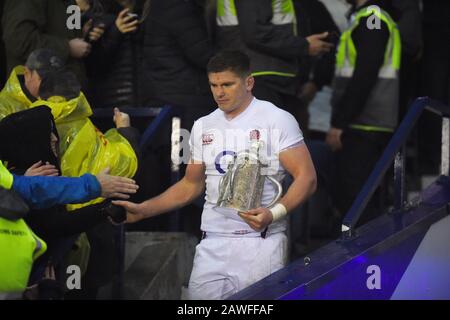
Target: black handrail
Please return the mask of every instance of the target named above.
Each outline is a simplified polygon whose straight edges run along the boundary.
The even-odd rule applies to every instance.
[[[404,153],[405,145],[411,131],[425,108],[445,118],[450,117],[450,108],[440,102],[432,100],[426,97],[417,98],[411,106],[408,112],[393,136],[366,182],[344,218],[342,226],[343,238],[350,238],[353,234],[353,230],[373,194],[395,158],[394,176],[395,194],[395,209],[400,209],[404,204],[405,195],[404,178]]]

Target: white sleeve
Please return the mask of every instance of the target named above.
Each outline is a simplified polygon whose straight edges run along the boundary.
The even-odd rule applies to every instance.
[[[203,158],[202,131],[202,124],[200,120],[196,121],[195,121],[191,131],[189,142],[191,156],[191,160],[196,161],[203,162]]]
[[[282,117],[280,117],[279,126],[280,130],[280,134],[279,149],[280,152],[287,149],[299,144],[303,143],[304,139],[302,132],[299,126],[297,121],[291,114],[287,112],[283,112]]]

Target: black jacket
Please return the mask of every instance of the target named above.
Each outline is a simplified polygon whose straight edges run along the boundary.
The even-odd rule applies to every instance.
[[[427,24],[436,25],[449,31],[450,27],[450,4],[448,1],[436,0],[424,0],[423,3],[423,15],[424,23]]]
[[[141,49],[142,30],[138,29],[136,32],[123,35],[117,28],[115,24],[116,15],[109,12],[98,19],[94,19],[95,23],[103,23],[105,26],[105,32],[98,42],[93,43],[92,51],[87,60],[87,71],[89,82],[88,89],[86,92],[87,97],[93,108],[134,107],[138,107],[143,105],[142,98],[140,94],[140,90],[143,85],[141,80],[143,71],[139,66],[141,59]]]
[[[208,38],[206,27],[201,8],[191,0],[165,0],[163,1],[152,1],[150,13],[144,23],[143,54],[142,64],[143,76],[142,80],[146,90],[142,92],[144,104],[156,100],[181,106],[185,106],[189,100],[191,104],[210,104],[210,91],[206,74],[206,66],[209,59],[213,54],[212,46]]]
[[[252,72],[263,72],[268,70],[278,72],[295,74],[298,70],[298,60],[308,56],[308,51],[309,43],[302,37],[295,36],[292,30],[290,24],[282,25],[275,25],[271,22],[273,17],[273,5],[271,0],[240,0],[235,2],[237,18],[239,23],[238,27],[228,26],[224,27],[217,25],[214,19],[215,26],[214,39],[219,49],[234,49],[243,51],[248,54],[251,60],[251,66]],[[265,83],[266,86],[277,92],[293,95],[297,92],[298,83],[296,77],[288,77],[270,74],[258,75],[257,80]],[[216,16],[216,8],[211,7],[208,13],[211,16]],[[208,21],[213,21],[212,17]]]
[[[6,81],[7,72],[6,71],[6,63],[5,46],[3,40],[3,34],[2,27],[0,24],[0,86],[2,89]],[[0,20],[1,18],[3,13],[3,9],[4,3],[2,0],[0,3]]]
[[[295,0],[294,2],[297,19],[297,23],[298,35],[306,38],[311,35],[325,32],[329,32],[331,40],[335,46],[335,48],[328,53],[316,58],[305,56],[300,59],[300,65],[299,74],[300,82],[304,83],[312,80],[319,89],[326,85],[331,84],[334,74],[336,47],[339,39],[340,32],[332,17],[323,3],[317,0]]]
[[[3,34],[6,50],[7,68],[9,73],[15,66],[24,64],[29,54],[34,50],[40,48],[47,48],[52,49],[66,61],[67,67],[77,75],[81,83],[85,85],[86,78],[84,63],[83,59],[75,59],[70,56],[69,40],[82,37],[82,31],[77,29],[69,30],[66,25],[69,15],[66,13],[68,6],[76,4],[74,0],[6,0],[4,6],[2,20]]]
[[[170,104],[179,106],[206,105],[212,103],[206,73],[206,65],[213,52],[202,16],[201,8],[190,0],[166,0],[162,1],[152,1],[149,14],[139,26],[136,32],[122,35],[115,25],[115,18],[120,9],[114,8],[108,9],[107,14],[102,18],[102,22],[106,24],[106,32],[98,43],[94,44],[92,53],[88,60],[88,71],[90,83],[87,95],[94,107],[111,107],[115,106],[128,107],[151,106],[163,104]],[[141,10],[142,0],[134,10],[143,18]]]
[[[397,22],[401,36],[402,46],[402,53],[407,56],[416,57],[421,51],[423,46],[422,31],[421,26],[422,18],[420,8],[419,0],[392,0],[392,6],[391,10],[393,14],[391,15]],[[423,4],[425,9],[430,1],[426,0]],[[447,20],[450,20],[450,13],[448,13]],[[437,2],[444,4],[446,2],[440,1]]]

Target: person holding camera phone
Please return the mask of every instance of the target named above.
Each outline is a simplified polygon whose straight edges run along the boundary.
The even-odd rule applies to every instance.
[[[309,116],[308,107],[311,102],[319,91],[326,85],[330,85],[334,75],[335,51],[339,40],[340,34],[339,30],[329,12],[322,2],[315,0],[294,0],[294,4],[297,22],[297,29],[298,35],[306,38],[314,34],[321,34],[327,31],[327,36],[323,40],[324,42],[331,43],[333,46],[329,52],[326,52],[316,57],[302,57],[299,62],[298,82],[298,87],[297,96],[301,105],[302,112],[298,114],[302,117],[301,123],[309,124]],[[309,131],[306,127],[303,131],[306,138],[310,137]]]
[[[86,72],[83,59],[89,55],[91,51],[91,44],[84,40],[82,30],[67,27],[68,17],[67,10],[68,6],[79,4],[74,0],[63,1],[43,0],[5,0],[4,5],[2,20],[3,37],[6,50],[6,58],[8,74],[17,66],[24,64],[30,53],[39,48],[47,48],[56,52],[63,60],[69,70],[75,73],[83,88],[87,86]]]
[[[130,9],[123,9],[119,14],[115,22],[116,26],[122,34],[123,34],[136,31],[139,23],[139,17],[137,14],[133,13],[130,12]]]
[[[103,13],[101,18],[104,28],[104,32],[99,40],[94,44],[92,53],[86,61],[89,81],[89,85],[86,94],[93,108],[114,107],[120,102],[121,107],[135,107],[141,104],[138,98],[139,77],[137,65],[138,61],[138,53],[140,52],[139,33],[140,22],[145,19],[145,15],[140,8],[128,6],[124,6],[117,1],[110,1],[103,2]]]
[[[83,28],[84,40],[90,43],[94,43],[100,40],[100,38],[104,35],[106,27],[105,19],[107,20],[104,9],[99,0],[76,0],[83,14],[82,21],[83,19]],[[131,13],[131,8],[124,8],[117,16],[115,23],[116,28],[123,34],[136,31],[139,21],[139,16],[135,13]]]
[[[82,12],[82,22],[83,38],[86,42],[90,43],[94,43],[100,39],[104,33],[105,24],[102,21],[103,12],[103,8],[99,0],[76,0],[77,4]]]

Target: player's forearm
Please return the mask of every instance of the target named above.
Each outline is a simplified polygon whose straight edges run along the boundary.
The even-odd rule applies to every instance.
[[[192,183],[184,179],[181,180],[161,194],[144,202],[140,206],[140,213],[145,217],[150,217],[154,216],[178,209],[190,203],[200,196],[204,189],[204,183]]]
[[[283,198],[279,202],[285,206],[288,212],[293,210],[305,201],[315,192],[317,185],[317,180],[315,171],[310,172],[306,172],[295,177],[293,182],[290,186],[287,192]]]

